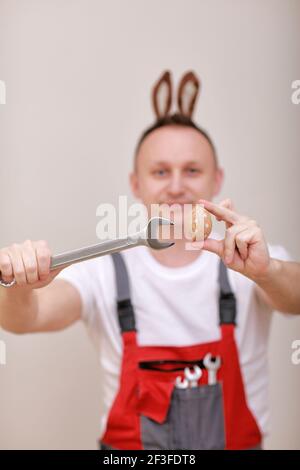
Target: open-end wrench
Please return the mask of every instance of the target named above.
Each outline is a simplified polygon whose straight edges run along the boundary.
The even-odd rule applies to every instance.
[[[158,234],[159,227],[162,225],[174,225],[174,223],[166,218],[158,217],[153,217],[148,222],[145,228],[141,231],[127,237],[101,242],[97,244],[77,249],[59,254],[51,257],[50,270],[51,270],[61,267],[65,267],[71,264],[79,262],[97,257],[122,251],[131,248],[144,245],[156,250],[164,249],[174,245],[174,242],[160,240]],[[16,282],[15,278],[11,283],[5,283],[0,277],[0,285],[4,287],[12,287]]]
[[[184,377],[182,378],[181,376],[177,376],[175,380],[175,387],[178,389],[187,389],[189,387],[189,383],[188,379]]]
[[[208,385],[215,385],[217,382],[217,372],[221,365],[221,360],[220,356],[216,356],[213,361],[212,353],[207,353],[203,360],[203,363],[205,367],[208,371]]]

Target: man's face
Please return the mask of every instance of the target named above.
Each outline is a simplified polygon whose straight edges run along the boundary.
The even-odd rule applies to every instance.
[[[158,129],[149,134],[142,143],[137,156],[136,169],[130,176],[130,182],[134,195],[144,203],[149,211],[151,204],[189,204],[197,202],[201,198],[211,200],[220,190],[223,178],[223,171],[216,166],[213,151],[207,139],[196,130],[192,128],[180,126],[167,126]]]

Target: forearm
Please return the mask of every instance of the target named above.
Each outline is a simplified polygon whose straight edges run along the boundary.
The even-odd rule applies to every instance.
[[[0,326],[6,330],[15,333],[26,333],[32,330],[38,315],[38,301],[36,292],[34,290],[26,288],[19,289],[15,287],[10,288],[0,288]]]
[[[265,275],[257,279],[253,279],[256,283],[263,291],[274,309],[286,313],[300,314],[300,263],[283,261],[272,259],[271,260],[269,268]]]

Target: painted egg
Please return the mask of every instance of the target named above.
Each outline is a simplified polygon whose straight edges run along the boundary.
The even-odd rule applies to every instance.
[[[185,226],[184,228],[185,232],[185,236],[193,242],[198,241],[202,241],[206,239],[210,235],[212,228],[212,221],[210,213],[204,208],[199,204],[193,204],[191,208],[187,212],[185,215]]]

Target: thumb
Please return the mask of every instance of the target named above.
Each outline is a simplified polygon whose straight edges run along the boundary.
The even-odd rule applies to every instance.
[[[224,250],[224,241],[222,240],[217,240],[209,238],[205,240],[203,244],[203,249],[207,251],[209,251],[216,254],[220,257],[222,258]]]

